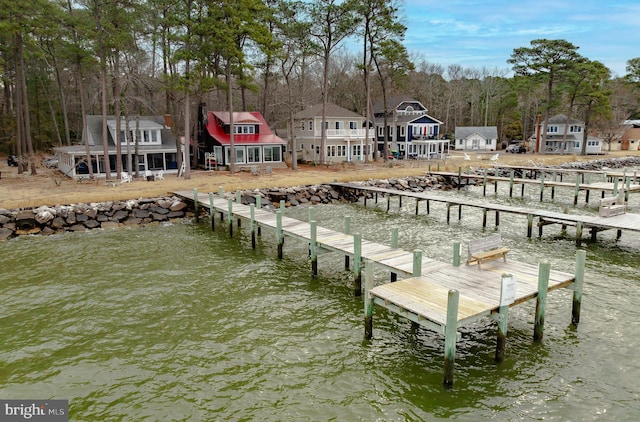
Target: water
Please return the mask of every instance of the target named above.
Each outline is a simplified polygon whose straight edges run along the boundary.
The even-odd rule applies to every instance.
[[[231,240],[224,228],[212,233],[205,222],[16,239],[0,244],[0,398],[69,399],[72,421],[185,420],[471,420],[636,420],[640,415],[640,308],[640,240],[625,233],[618,243],[614,233],[598,233],[599,243],[587,245],[587,264],[581,323],[577,329],[570,328],[571,291],[553,291],[548,298],[544,342],[532,342],[535,302],[511,310],[505,362],[494,364],[496,325],[488,320],[463,329],[457,352],[454,389],[442,387],[444,337],[423,329],[413,330],[408,322],[376,306],[374,313],[374,339],[364,342],[362,299],[352,297],[352,279],[341,255],[319,255],[319,278],[311,279],[306,245],[287,237],[284,260],[278,260],[273,232],[265,229],[254,252],[246,227]],[[463,209],[463,220],[446,225],[444,206],[432,203],[430,215],[413,216],[414,203],[408,200],[399,212],[396,199],[389,214],[384,203],[364,209],[361,205],[317,206],[315,213],[319,225],[341,230],[343,215],[352,215],[351,230],[362,232],[363,238],[389,243],[391,226],[399,229],[400,246],[406,250],[423,249],[426,256],[450,261],[451,243],[482,235],[481,212]],[[554,269],[573,272],[576,248],[571,227],[565,235],[558,226],[548,226],[542,239],[526,239],[526,218],[502,214],[500,231],[513,259],[531,262],[549,261]],[[572,205],[572,191],[540,204],[533,190],[530,197],[509,199],[503,191],[487,200],[556,210]],[[480,187],[468,191],[441,193],[482,200]],[[289,217],[307,219],[307,207],[286,210]],[[377,282],[388,280],[388,272],[376,271]]]

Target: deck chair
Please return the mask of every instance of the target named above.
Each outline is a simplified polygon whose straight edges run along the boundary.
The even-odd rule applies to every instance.
[[[499,154],[497,153],[493,155],[490,159],[491,161],[495,163],[499,158]]]
[[[465,151],[464,156],[464,160],[471,160],[471,158]]]
[[[163,173],[165,172],[162,170],[160,170],[156,172],[155,176],[155,180],[164,180]]]
[[[121,178],[120,183],[130,183],[132,180],[132,176],[130,175],[126,172],[121,172]]]

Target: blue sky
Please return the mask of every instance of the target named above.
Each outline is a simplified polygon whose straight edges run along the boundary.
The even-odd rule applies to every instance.
[[[408,28],[404,43],[411,54],[416,53],[430,63],[444,65],[457,64],[467,68],[496,68],[512,73],[507,60],[516,47],[530,47],[530,41],[538,38],[555,39],[564,39],[579,47],[577,52],[591,60],[598,60],[607,66],[615,76],[625,76],[626,60],[640,56],[640,1],[636,0],[405,0],[403,21]]]

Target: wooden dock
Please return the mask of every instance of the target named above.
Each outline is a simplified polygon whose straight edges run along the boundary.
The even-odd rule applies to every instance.
[[[609,182],[606,176],[603,181],[595,181],[591,183],[582,182],[580,177],[576,177],[575,182],[564,182],[561,177],[557,180],[557,173],[561,176],[563,172],[551,169],[540,173],[538,178],[516,177],[516,169],[511,168],[509,177],[490,175],[487,168],[483,169],[483,174],[466,173],[460,168],[458,172],[430,172],[430,174],[445,177],[456,181],[459,189],[465,185],[470,185],[469,181],[482,182],[483,193],[486,197],[487,184],[494,183],[494,192],[497,193],[498,182],[509,183],[509,196],[512,197],[515,185],[521,185],[521,196],[524,196],[525,186],[530,185],[538,187],[541,201],[543,201],[545,190],[551,190],[551,198],[554,198],[556,188],[574,189],[574,204],[578,203],[579,192],[585,192],[585,204],[589,203],[591,192],[599,192],[603,198],[608,192],[615,196],[622,192],[628,197],[630,193],[640,192],[640,184],[635,183],[636,179],[635,175],[615,177]],[[544,177],[548,173],[552,174],[551,179]]]
[[[452,207],[458,207],[458,219],[462,219],[462,207],[477,208],[483,210],[483,227],[487,226],[487,211],[495,212],[495,226],[499,226],[499,213],[506,213],[527,216],[527,237],[532,237],[533,218],[538,218],[538,228],[539,236],[542,236],[543,227],[550,224],[557,224],[576,227],[576,243],[581,244],[583,232],[588,229],[591,233],[591,239],[595,241],[598,232],[606,230],[617,230],[617,238],[621,237],[623,231],[628,231],[634,233],[640,232],[640,214],[627,213],[609,217],[602,217],[589,215],[567,214],[558,212],[497,204],[481,203],[459,198],[440,196],[431,193],[405,191],[360,185],[351,183],[331,183],[336,188],[349,189],[373,193],[377,203],[379,194],[387,196],[387,210],[390,210],[390,197],[399,197],[399,206],[402,207],[402,198],[410,198],[415,200],[415,213],[418,214],[420,201],[424,201],[427,205],[427,213],[430,213],[430,201],[444,203],[447,209],[447,223],[450,223],[450,212]]]
[[[454,242],[451,264],[422,256],[422,251],[407,252],[396,247],[363,240],[360,236],[319,227],[313,219],[313,207],[309,212],[309,223],[284,216],[282,207],[275,212],[262,209],[258,195],[257,204],[242,205],[238,194],[235,201],[231,198],[224,198],[221,191],[216,198],[212,193],[205,195],[197,192],[181,191],[174,194],[194,202],[196,215],[200,206],[208,208],[212,229],[215,229],[215,216],[219,213],[221,221],[226,221],[232,236],[234,221],[248,220],[254,249],[256,228],[262,227],[275,229],[278,246],[278,255],[281,259],[285,235],[309,243],[313,277],[317,275],[317,249],[340,253],[353,260],[355,284],[354,294],[361,294],[361,272],[366,262],[365,293],[365,335],[370,339],[372,331],[373,304],[378,304],[419,325],[445,335],[445,385],[453,384],[453,363],[455,359],[455,344],[459,336],[457,329],[485,317],[498,316],[498,340],[495,359],[501,360],[504,353],[508,308],[537,298],[534,338],[540,340],[543,332],[546,296],[549,291],[565,287],[574,287],[573,312],[573,324],[579,321],[584,263],[584,251],[579,252],[575,275],[558,271],[551,271],[548,264],[533,265],[509,260],[505,262],[491,261],[482,265],[460,265],[460,242]],[[409,278],[374,287],[373,266],[380,266],[390,271],[394,280],[394,274],[402,274]],[[505,302],[504,277],[511,279],[512,293],[510,300]],[[344,262],[347,269],[349,259]],[[346,219],[345,230],[349,226]]]

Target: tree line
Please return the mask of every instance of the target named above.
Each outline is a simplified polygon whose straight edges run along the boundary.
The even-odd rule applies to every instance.
[[[126,125],[133,116],[171,114],[176,134],[189,139],[197,136],[197,106],[205,102],[210,110],[260,111],[274,129],[293,127],[293,115],[309,105],[334,103],[372,119],[373,103],[382,103],[389,114],[393,106],[388,99],[403,94],[423,102],[432,116],[442,121],[441,135],[451,137],[456,126],[498,126],[500,141],[523,139],[532,134],[539,116],[546,118],[558,112],[584,120],[586,129],[610,142],[620,136],[620,121],[640,116],[640,57],[627,60],[627,75],[613,77],[604,64],[579,55],[579,47],[564,40],[533,39],[530,46],[518,48],[505,61],[505,68],[467,68],[457,65],[444,66],[429,62],[427,57],[407,50],[403,44],[406,27],[402,22],[401,0],[216,0],[31,0],[27,2],[0,0],[0,72],[2,79],[2,99],[0,103],[0,150],[18,155],[22,164],[18,169],[36,174],[36,155],[54,147],[81,143],[87,115],[102,115],[105,157],[108,161],[106,116],[121,116]],[[115,169],[118,177],[123,167],[119,150]],[[116,136],[131,131],[120,128],[121,119],[116,119]],[[188,179],[191,165],[187,161],[185,175]],[[324,152],[325,133],[319,149]],[[105,161],[108,179],[111,166]]]

